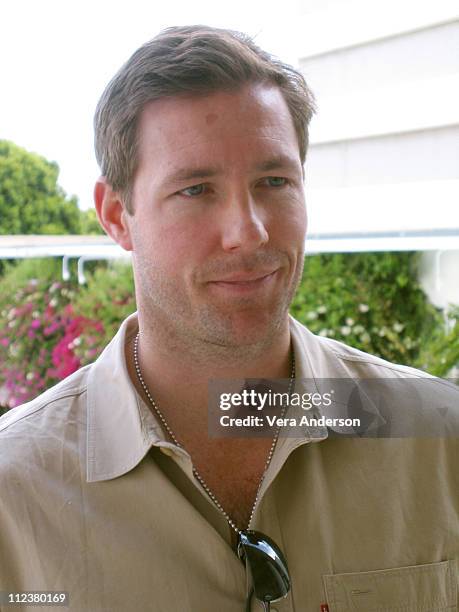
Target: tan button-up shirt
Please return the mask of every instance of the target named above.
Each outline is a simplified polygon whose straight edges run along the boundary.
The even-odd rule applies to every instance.
[[[230,526],[193,476],[190,455],[168,442],[151,411],[137,394],[126,370],[124,343],[138,331],[136,314],[128,318],[98,360],[22,407],[15,409],[0,419],[0,591],[67,591],[72,612],[244,612],[246,587],[245,569],[232,547]],[[251,527],[269,535],[285,553],[293,586],[288,596],[271,607],[279,612],[422,611],[457,610],[459,543],[459,459],[457,438],[449,437],[389,439],[333,438],[320,425],[299,438],[280,437],[264,480]],[[298,378],[381,378],[426,377],[421,372],[388,363],[331,340],[316,337],[294,319],[290,321]],[[438,381],[438,395],[443,409],[459,413],[459,390]],[[403,410],[404,398],[396,398],[398,409]],[[262,610],[255,601],[251,610]]]

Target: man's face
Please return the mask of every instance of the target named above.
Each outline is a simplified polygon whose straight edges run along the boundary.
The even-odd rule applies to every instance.
[[[151,102],[145,108],[139,121],[139,163],[133,186],[133,216],[128,218],[132,242],[138,306],[146,324],[156,326],[196,345],[247,346],[272,341],[286,321],[289,306],[302,273],[306,224],[302,170],[296,133],[286,104],[278,88],[259,85],[251,85],[232,92],[222,91],[199,97],[175,97]]]

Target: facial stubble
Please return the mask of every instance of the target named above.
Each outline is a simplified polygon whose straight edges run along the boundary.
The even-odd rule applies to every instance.
[[[150,336],[158,346],[166,347],[170,350],[185,351],[198,360],[220,359],[246,361],[256,357],[273,345],[278,335],[287,323],[288,311],[302,276],[304,264],[304,252],[300,252],[295,263],[287,269],[281,268],[284,277],[294,265],[294,272],[277,290],[266,305],[254,303],[253,297],[241,297],[231,301],[232,309],[225,300],[209,299],[204,286],[191,294],[186,291],[185,284],[176,277],[170,275],[146,258],[134,256],[134,269],[138,309],[143,315],[144,325],[148,326]],[[247,318],[243,334],[238,328],[241,318]],[[190,295],[197,295],[197,300],[190,299]]]

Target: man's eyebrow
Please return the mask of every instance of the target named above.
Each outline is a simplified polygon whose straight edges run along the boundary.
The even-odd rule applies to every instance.
[[[222,171],[216,167],[198,167],[194,168],[186,167],[175,170],[166,176],[162,182],[165,184],[185,183],[193,180],[210,178],[215,176]]]
[[[299,165],[297,159],[286,155],[276,155],[276,156],[266,160],[256,166],[256,169],[259,171],[266,172],[279,169],[293,169],[297,170]]]

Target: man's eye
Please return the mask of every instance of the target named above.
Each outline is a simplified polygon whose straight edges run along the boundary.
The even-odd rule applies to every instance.
[[[206,186],[204,185],[206,184],[198,184],[184,189],[178,192],[179,194],[184,195],[188,197],[198,196],[202,195],[205,191]]]
[[[287,179],[283,177],[266,177],[265,181],[266,180],[269,186],[274,187],[281,187],[286,185],[287,183]]]

